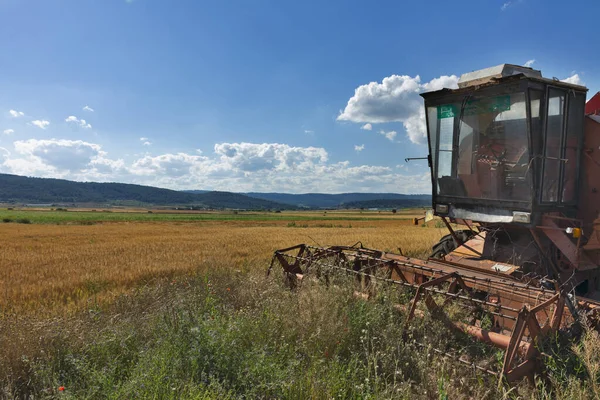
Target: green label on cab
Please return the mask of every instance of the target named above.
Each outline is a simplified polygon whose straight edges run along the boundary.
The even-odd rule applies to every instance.
[[[466,116],[490,113],[495,112],[501,112],[510,110],[511,106],[511,102],[510,95],[503,96],[488,98],[467,100],[465,104],[463,115]],[[455,104],[447,104],[445,105],[441,105],[437,107],[438,119],[453,118],[459,115],[460,111],[459,105]]]

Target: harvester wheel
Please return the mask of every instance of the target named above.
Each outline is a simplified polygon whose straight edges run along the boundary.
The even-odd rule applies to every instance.
[[[448,234],[441,238],[437,244],[432,247],[432,252],[429,258],[436,258],[440,259],[455,250],[457,246],[451,234]],[[474,236],[475,232],[468,230],[459,230],[454,232],[463,244]]]

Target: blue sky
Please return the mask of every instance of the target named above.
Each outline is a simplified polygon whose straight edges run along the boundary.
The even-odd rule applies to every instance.
[[[86,181],[112,181],[153,185],[176,189],[208,189],[237,191],[429,193],[429,172],[424,162],[405,164],[404,157],[427,155],[423,133],[421,92],[455,85],[461,73],[503,63],[526,64],[542,71],[544,75],[587,85],[594,94],[600,87],[594,29],[600,5],[597,1],[488,0],[444,2],[289,1],[79,0],[0,0],[0,172]]]

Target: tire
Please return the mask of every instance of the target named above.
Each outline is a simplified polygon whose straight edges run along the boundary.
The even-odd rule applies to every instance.
[[[451,233],[441,238],[437,244],[432,247],[432,252],[429,258],[434,258],[441,259],[456,249],[456,245]],[[459,231],[455,231],[457,238],[463,243],[469,240],[474,236],[475,236],[475,232],[468,230],[461,230]]]

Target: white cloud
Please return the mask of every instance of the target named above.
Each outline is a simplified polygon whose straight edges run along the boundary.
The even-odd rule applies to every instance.
[[[516,6],[517,4],[522,2],[524,0],[510,0],[504,2],[501,7],[501,11],[505,11],[509,8]]]
[[[371,131],[372,129],[372,124],[368,123],[366,124],[365,124],[359,129]]]
[[[360,86],[356,89],[353,97],[349,99],[347,105],[336,119],[340,121],[348,121],[358,123],[378,123],[401,122],[405,129],[410,140],[415,143],[423,143],[426,136],[423,107],[423,102],[419,95],[422,92],[439,90],[443,88],[457,88],[458,77],[454,75],[448,76],[442,76],[425,83],[421,83],[421,77],[416,77],[393,75],[383,79],[381,83],[375,82]]]
[[[40,140],[34,139],[30,139],[25,141],[18,141],[14,142],[14,147],[17,153],[28,156],[36,157],[48,165],[59,169],[72,170],[80,169],[86,166],[94,156],[98,156],[101,149],[99,145],[78,140],[77,141],[58,139]]]
[[[185,178],[189,179],[194,175],[194,171],[203,166],[203,164],[207,159],[206,157],[191,155],[184,153],[179,153],[175,154],[165,154],[153,157],[151,156],[145,156],[137,160],[132,164],[131,171],[134,175],[148,176],[171,179],[174,178]]]
[[[389,140],[393,142],[397,134],[397,132],[395,131],[389,131],[387,132],[383,130],[380,130],[379,133],[384,136]]]
[[[30,139],[22,141],[15,141],[13,145],[15,152],[11,157],[6,157],[0,165],[0,170],[11,173],[32,176],[64,178],[79,180],[114,180],[124,165],[123,160],[114,160],[107,158],[107,154],[102,150],[100,145],[79,140],[50,139],[44,140]]]
[[[312,134],[315,132],[312,130],[304,130],[304,133],[308,134]]]
[[[3,132],[4,134],[9,135],[15,132],[14,131],[13,129],[5,129]]]
[[[0,165],[1,167],[2,163],[4,160],[9,158],[11,154],[10,151],[3,147],[0,147]]]
[[[214,146],[214,153],[208,156],[196,154],[181,153],[138,156],[126,162],[110,158],[100,145],[80,140],[51,139],[47,140],[32,139],[13,142],[14,152],[0,151],[0,172],[31,176],[52,177],[84,181],[114,181],[149,185],[179,190],[184,189],[226,190],[235,192],[252,191],[278,191],[294,193],[311,192],[325,192],[329,193],[387,191],[410,193],[427,193],[431,190],[429,172],[425,171],[409,175],[406,171],[402,175],[398,169],[376,165],[352,165],[347,161],[330,163],[326,149],[313,147],[298,147],[277,143],[219,143]]]
[[[94,112],[95,110],[87,105],[83,107],[82,110],[90,112]]]
[[[535,62],[537,60],[533,59],[532,59],[527,61],[524,64],[525,67],[532,67],[532,66]]]
[[[364,151],[365,145],[363,144],[361,145],[354,145],[354,150],[357,152],[361,152],[363,149]]]
[[[149,146],[152,145],[152,142],[148,141],[146,141],[142,143],[144,147],[145,146]]]
[[[281,171],[293,169],[302,170],[317,163],[325,163],[328,158],[328,154],[323,148],[307,147],[292,147],[286,144],[270,143],[257,144],[251,143],[223,143],[214,145],[214,152],[220,156],[221,162],[237,170],[249,172],[261,170],[276,170]]]
[[[68,116],[65,120],[65,122],[71,123],[75,123],[81,127],[85,129],[89,129],[92,128],[91,124],[87,123],[85,119],[78,119],[77,117],[73,116]]]
[[[24,112],[20,111],[12,110],[12,108],[9,112],[11,116],[16,118],[21,117],[25,115]]]
[[[584,85],[584,83],[581,79],[578,74],[577,75],[576,73],[571,76],[565,79],[561,80],[563,82],[578,85]]]
[[[146,137],[140,137],[139,140],[142,141],[147,141],[150,140]]]
[[[50,123],[49,121],[45,120],[35,120],[30,123],[42,129],[46,129],[46,128]]]

